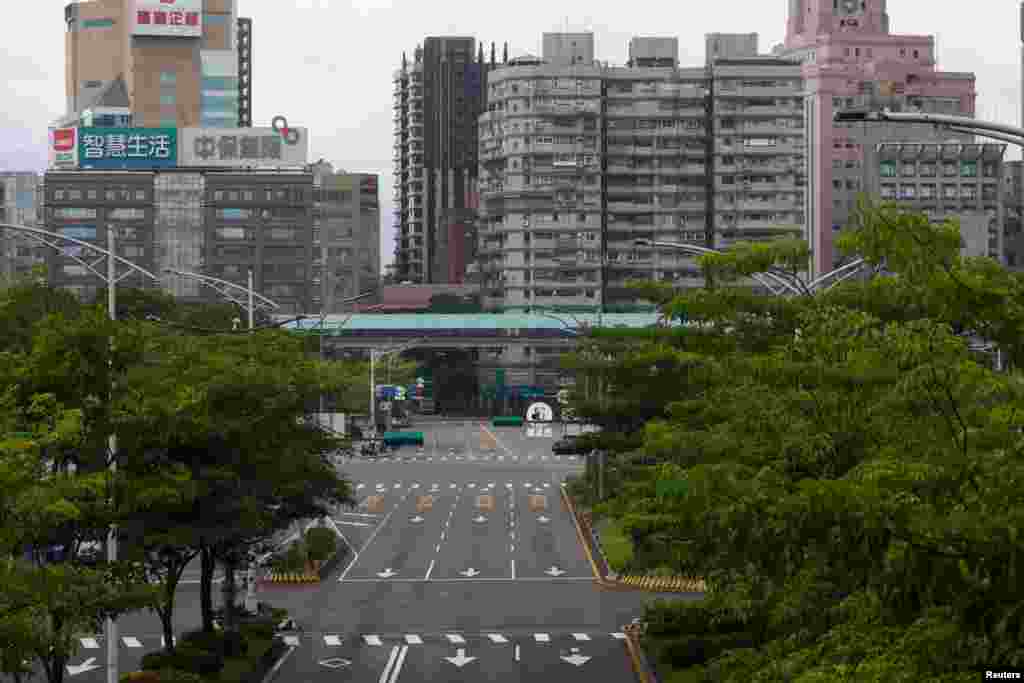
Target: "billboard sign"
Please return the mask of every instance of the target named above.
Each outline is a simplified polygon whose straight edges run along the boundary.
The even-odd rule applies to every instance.
[[[78,164],[77,128],[51,128],[49,132],[49,168],[53,169],[72,168],[77,168]]]
[[[83,169],[141,170],[156,168],[168,168],[177,166],[177,143],[178,131],[174,128],[81,128],[78,132],[78,150],[79,166]]]
[[[199,38],[202,34],[202,0],[135,0],[134,5],[134,13],[132,19],[132,35],[137,36]]]
[[[527,411],[526,418],[528,422],[551,422],[554,418],[554,412],[548,403],[538,402],[530,405]]]
[[[252,128],[238,129],[216,128],[182,128],[181,132],[180,165],[187,167],[218,167],[303,166],[308,163],[308,136],[305,128],[289,128],[287,137],[279,131],[272,128]]]

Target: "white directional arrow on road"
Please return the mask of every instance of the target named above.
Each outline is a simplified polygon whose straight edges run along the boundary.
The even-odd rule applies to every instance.
[[[389,578],[397,574],[397,572],[394,572],[391,568],[387,568],[382,572],[378,572],[378,576],[382,578]]]
[[[565,571],[561,570],[555,566],[552,567],[545,571],[545,573],[551,576],[558,576],[565,573]]]
[[[480,572],[471,567],[464,571],[460,572],[461,575],[472,578],[480,573]]]
[[[548,517],[542,515],[536,519],[541,523],[546,523],[550,521]]]
[[[469,657],[465,655],[465,649],[459,648],[455,657],[445,657],[446,660],[460,668],[464,665],[475,660],[477,657]]]
[[[418,515],[411,518],[409,522],[415,523],[419,523],[424,521],[423,517],[419,515]]]
[[[485,517],[483,515],[479,515],[478,517],[473,520],[473,521],[478,523],[482,523],[487,521]]]
[[[335,669],[343,668],[351,665],[352,661],[342,658],[331,658],[329,659],[319,661],[319,664],[328,668]]]
[[[79,665],[74,665],[68,664],[66,667],[70,676],[74,676],[99,668],[99,665],[95,665],[96,658],[90,658]]]
[[[579,648],[571,648],[572,655],[568,656],[562,656],[561,659],[578,667],[587,662],[592,657],[579,655]]]

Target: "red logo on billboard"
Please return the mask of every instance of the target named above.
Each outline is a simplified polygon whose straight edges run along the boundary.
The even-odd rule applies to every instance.
[[[54,150],[58,152],[63,152],[72,151],[75,147],[75,137],[76,129],[65,129],[55,130],[54,135]]]

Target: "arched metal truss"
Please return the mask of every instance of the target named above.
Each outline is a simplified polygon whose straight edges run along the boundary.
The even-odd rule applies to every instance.
[[[114,282],[109,282],[105,269],[98,269],[99,264],[107,262],[109,252],[96,244],[63,235],[59,233],[33,227],[11,224],[0,224],[0,231],[11,231],[28,237],[43,245],[53,248],[64,256],[80,264],[110,287],[134,273],[159,283],[160,279],[148,270],[115,254],[113,258],[115,262]],[[96,256],[94,260],[85,254]]]
[[[243,308],[247,308],[249,291],[244,286],[224,280],[212,276],[169,268],[165,268],[162,272],[169,273],[194,280],[213,289],[226,300]],[[253,292],[253,296],[255,307],[267,310],[275,310],[280,309],[280,305],[267,297]]]

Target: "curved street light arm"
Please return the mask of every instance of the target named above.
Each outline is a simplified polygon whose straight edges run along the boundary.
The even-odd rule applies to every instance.
[[[811,290],[815,290],[824,285],[831,278],[841,276],[843,280],[849,275],[848,271],[852,269],[854,274],[858,273],[866,267],[866,261],[862,257],[819,276],[808,283]]]
[[[71,259],[80,264],[87,269],[110,287],[116,284],[132,273],[137,273],[159,284],[160,279],[148,270],[115,254],[111,255],[109,251],[100,247],[96,244],[73,238],[55,232],[33,227],[2,223],[0,229],[20,233],[56,250],[66,257]],[[127,268],[122,274],[114,277],[114,282],[110,282],[107,274],[97,269],[97,265],[107,260],[112,255],[116,263]],[[96,260],[90,263],[67,249],[72,246],[79,247],[95,253],[100,257]]]
[[[948,125],[943,127],[952,132],[975,135],[979,135],[1006,143],[1020,146],[1024,146],[1024,140],[1014,136],[988,131],[984,132],[973,130],[959,126]]]
[[[837,122],[888,122],[918,124],[931,124],[943,126],[956,126],[962,132],[978,134],[991,133],[997,133],[1012,139],[1013,143],[1024,146],[1024,128],[980,120],[968,117],[951,115],[901,112],[893,112],[886,109],[879,111],[840,111],[835,113],[833,119]]]
[[[241,285],[208,275],[169,268],[164,268],[164,272],[195,280],[210,287],[219,293],[224,298],[239,305],[244,305],[244,301],[240,301],[235,298],[235,292],[248,296],[249,292],[247,288]],[[280,309],[279,304],[260,294],[253,292],[253,298],[268,309]]]
[[[641,245],[665,248],[671,248],[698,255],[713,254],[723,254],[723,251],[691,244],[658,241],[638,240],[637,243]],[[750,276],[775,294],[780,294],[763,279],[767,277],[778,285],[796,295],[805,294],[802,290],[787,279],[774,272],[769,271],[764,273],[756,273]]]

